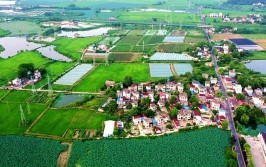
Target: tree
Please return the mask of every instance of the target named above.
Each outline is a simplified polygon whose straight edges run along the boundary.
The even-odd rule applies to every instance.
[[[216,115],[217,115],[218,111],[217,110],[213,110],[213,114]]]
[[[199,103],[197,96],[193,95],[190,97],[190,102],[191,102],[193,107],[195,108],[198,107]]]
[[[29,78],[31,77],[27,74],[30,74],[28,73],[29,71],[32,75],[35,69],[34,70],[34,65],[33,63],[29,63],[27,64],[20,64],[18,68],[17,75],[18,78]]]
[[[131,76],[126,76],[124,79],[124,84],[123,82],[124,86],[124,87],[128,87],[133,84],[133,80]]]
[[[227,95],[231,97],[233,97],[233,92],[229,91],[228,93],[227,91]]]
[[[156,114],[153,110],[149,109],[148,110],[147,109],[145,113],[147,117],[152,118],[155,116],[156,116]]]
[[[175,107],[179,110],[182,108],[182,104],[181,103],[177,103]]]
[[[110,114],[115,114],[117,111],[117,105],[116,101],[112,100],[111,100],[108,105],[107,110]]]
[[[228,128],[228,121],[226,119],[222,121],[222,128],[225,130],[229,129]]]
[[[139,114],[138,108],[132,108],[130,111],[130,115],[133,116],[135,116]]]
[[[245,95],[241,93],[239,94],[237,94],[236,97],[237,100],[244,100],[245,99]]]
[[[173,119],[177,117],[178,111],[176,108],[173,108],[169,113],[170,118]]]
[[[130,102],[126,107],[126,109],[132,109],[132,104]]]
[[[173,129],[173,126],[171,124],[167,124],[166,127],[168,129]]]
[[[241,117],[240,121],[242,121],[240,122],[246,125],[249,123],[249,116],[245,114],[244,113]]]

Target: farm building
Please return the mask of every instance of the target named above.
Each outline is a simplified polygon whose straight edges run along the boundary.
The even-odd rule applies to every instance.
[[[261,47],[256,43],[249,39],[245,38],[236,38],[234,39],[229,39],[229,41],[235,44],[237,48],[237,49],[241,49],[249,51],[250,50],[263,50],[263,48]]]

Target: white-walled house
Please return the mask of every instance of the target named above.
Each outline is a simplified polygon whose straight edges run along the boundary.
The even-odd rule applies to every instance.
[[[257,107],[261,107],[264,103],[264,98],[262,98],[258,96],[253,96],[252,98],[253,104]]]
[[[242,93],[242,86],[239,84],[234,84],[233,88],[234,88],[236,94],[238,94]]]
[[[219,110],[221,105],[221,102],[217,100],[213,100],[212,102],[211,100],[211,108],[214,110]]]

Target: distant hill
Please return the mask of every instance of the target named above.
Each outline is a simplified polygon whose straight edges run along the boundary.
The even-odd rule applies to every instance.
[[[254,3],[260,3],[258,2],[265,4],[266,4],[266,0],[228,0],[228,2],[226,3],[232,4],[247,5],[252,5]]]

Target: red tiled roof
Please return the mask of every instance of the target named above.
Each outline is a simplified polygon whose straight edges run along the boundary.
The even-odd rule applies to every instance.
[[[223,116],[219,116],[220,121],[221,120],[225,120],[226,118]]]
[[[133,116],[134,119],[140,119],[140,116],[138,114],[137,116]]]
[[[198,111],[194,111],[194,116],[201,116],[201,113]]]
[[[177,118],[173,118],[175,119],[173,121],[176,127],[179,127],[180,125],[179,120],[178,122]]]

